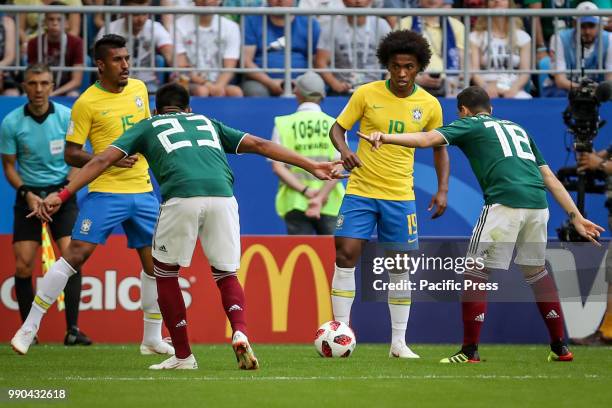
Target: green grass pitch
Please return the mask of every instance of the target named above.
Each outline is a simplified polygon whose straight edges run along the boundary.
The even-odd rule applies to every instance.
[[[480,349],[484,362],[479,364],[441,365],[438,360],[453,353],[458,347],[449,345],[414,345],[413,350],[421,355],[420,361],[388,359],[388,345],[358,344],[354,355],[347,359],[324,359],[317,356],[312,345],[253,345],[262,366],[259,371],[239,371],[230,345],[198,345],[192,348],[200,366],[199,370],[153,372],[146,367],[164,359],[157,356],[139,356],[137,345],[99,345],[71,349],[57,345],[34,345],[27,356],[16,356],[7,344],[2,344],[0,351],[0,406],[61,407],[161,407],[168,408],[201,407],[489,407],[497,408],[506,407],[603,407],[612,404],[612,347],[592,348],[574,347],[575,361],[570,363],[546,363],[548,347],[544,345],[482,345]],[[47,402],[41,401],[9,402],[6,395],[9,388],[66,389],[69,397],[64,401]]]

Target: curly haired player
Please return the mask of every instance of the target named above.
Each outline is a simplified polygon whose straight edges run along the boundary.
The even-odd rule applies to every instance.
[[[391,32],[380,42],[377,53],[379,61],[389,72],[389,79],[369,83],[358,88],[332,127],[330,136],[342,159],[347,170],[352,170],[335,229],[336,262],[331,297],[335,319],[348,324],[355,293],[355,268],[365,244],[370,238],[376,225],[379,242],[401,243],[412,248],[418,247],[415,195],[413,189],[414,148],[395,146],[384,146],[380,152],[372,152],[368,143],[362,140],[356,153],[350,150],[345,140],[345,133],[359,120],[362,133],[380,132],[401,133],[412,131],[432,130],[442,125],[442,110],[438,100],[414,83],[416,76],[426,68],[432,55],[428,42],[419,34],[411,31],[404,30]],[[388,292],[388,303],[391,317],[392,335],[389,357],[410,358],[419,358],[406,344],[405,338],[411,303],[410,292],[406,290],[393,290]],[[432,218],[442,215],[446,208],[449,168],[448,154],[444,145],[434,149],[434,159],[438,180],[438,191],[432,199],[428,209],[437,208]],[[400,282],[408,279],[408,272],[390,274],[390,282]]]

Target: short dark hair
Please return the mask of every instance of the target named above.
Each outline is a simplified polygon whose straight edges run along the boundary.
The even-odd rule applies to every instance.
[[[51,74],[52,72],[49,66],[49,65],[42,63],[34,63],[36,64],[31,64],[26,67],[24,74],[24,81],[25,81],[29,74],[38,74],[47,73]]]
[[[413,55],[417,60],[421,71],[425,69],[429,64],[432,56],[432,53],[428,42],[422,35],[416,32],[408,30],[400,30],[398,31],[393,31],[386,35],[381,41],[378,47],[377,54],[378,59],[381,65],[387,67],[391,57],[397,54],[406,54]]]
[[[120,35],[114,34],[107,34],[95,42],[93,52],[95,60],[103,60],[107,54],[109,49],[113,49],[122,48],[126,47],[126,39]]]
[[[486,91],[482,87],[478,86],[469,86],[460,92],[457,96],[457,106],[459,110],[464,106],[474,113],[477,111],[488,111],[491,109],[491,105],[490,98]]]
[[[157,90],[155,98],[156,108],[159,114],[164,112],[164,108],[172,106],[177,107],[183,110],[189,107],[190,99],[188,91],[182,86],[176,83],[171,83],[164,85]]]

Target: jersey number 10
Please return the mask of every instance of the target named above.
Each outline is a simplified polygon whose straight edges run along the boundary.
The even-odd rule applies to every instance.
[[[169,153],[180,148],[193,146],[192,142],[188,140],[173,142],[170,141],[169,136],[178,133],[185,133],[185,129],[181,125],[177,118],[165,118],[153,121],[151,126],[156,127],[162,125],[170,125],[171,127],[161,132],[157,136],[167,153]],[[206,146],[222,150],[217,133],[211,122],[204,115],[195,115],[191,116],[185,116],[184,119],[191,121],[201,121],[205,124],[196,126],[197,131],[205,131],[212,135],[212,140],[208,139],[200,139],[196,140],[198,146]]]
[[[492,121],[483,122],[486,128],[493,128],[500,142],[505,157],[509,157],[514,156],[508,140],[510,138],[512,141],[515,148],[516,154],[519,158],[530,160],[535,162],[536,160],[530,146],[530,142],[528,137],[524,130],[518,126],[513,124],[501,124],[498,122]]]

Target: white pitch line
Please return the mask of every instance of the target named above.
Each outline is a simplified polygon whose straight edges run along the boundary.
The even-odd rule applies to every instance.
[[[363,380],[425,380],[436,379],[443,380],[466,379],[494,379],[517,380],[544,379],[596,379],[600,376],[591,374],[582,376],[564,376],[530,375],[513,376],[501,375],[424,375],[420,376],[414,375],[382,376],[357,376],[353,377],[345,376],[313,376],[309,377],[303,376],[273,376],[229,377],[135,377],[114,377],[110,376],[92,377],[73,376],[65,377],[50,377],[46,380],[55,381],[61,380],[70,381],[179,381],[310,381],[325,380],[340,381]]]

